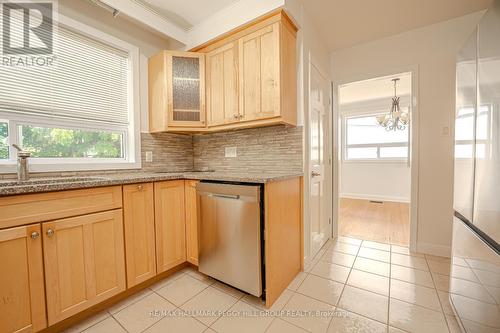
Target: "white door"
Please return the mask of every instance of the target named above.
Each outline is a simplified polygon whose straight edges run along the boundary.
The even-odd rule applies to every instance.
[[[330,220],[331,202],[329,202],[329,182],[331,178],[329,174],[329,142],[328,138],[329,134],[329,115],[330,93],[331,88],[330,83],[312,63],[310,69],[310,147],[310,197],[311,255],[314,256],[324,244],[331,234],[331,229]]]

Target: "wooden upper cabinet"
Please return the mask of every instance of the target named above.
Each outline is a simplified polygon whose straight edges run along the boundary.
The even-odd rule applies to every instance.
[[[56,323],[117,294],[126,289],[123,235],[122,209],[108,211],[42,223],[45,273],[48,319],[49,325]]]
[[[40,224],[0,230],[0,261],[1,265],[0,282],[0,332],[4,333],[19,332],[36,332],[46,327],[44,286],[41,231]]]
[[[177,131],[197,131],[206,127],[205,98],[205,63],[204,54],[191,52],[163,51],[149,58],[149,120],[150,132]]]
[[[123,204],[124,226],[127,280],[127,287],[129,288],[156,276],[155,235],[153,183],[145,183],[143,184],[123,185]]]
[[[274,117],[280,115],[280,82],[279,77],[280,73],[279,44],[279,39],[280,31],[279,23],[275,23],[239,39],[239,47],[240,61],[239,65],[240,95],[240,120],[245,121]]]
[[[200,181],[194,180],[185,180],[185,201],[186,223],[186,241],[187,261],[195,265],[198,265],[198,224],[197,201],[196,184]]]
[[[225,45],[206,54],[206,76],[207,82],[206,87],[208,126],[217,126],[235,122],[239,120],[238,81],[238,45],[236,41]]]
[[[184,180],[154,182],[155,216],[156,242],[157,272],[160,273],[166,271],[186,261],[185,207],[185,203]]]

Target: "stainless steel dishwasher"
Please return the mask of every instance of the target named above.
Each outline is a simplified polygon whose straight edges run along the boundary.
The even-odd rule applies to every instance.
[[[233,184],[201,182],[197,184],[198,207],[199,271],[205,274],[258,297],[262,295],[261,258],[260,191],[259,185],[237,185]]]

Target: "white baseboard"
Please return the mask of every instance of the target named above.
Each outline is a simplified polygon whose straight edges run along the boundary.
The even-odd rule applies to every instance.
[[[428,254],[437,256],[448,257],[448,259],[451,255],[451,246],[447,246],[439,245],[435,244],[423,243],[417,241],[417,252],[420,253]]]
[[[347,198],[354,199],[367,200],[384,201],[397,202],[410,203],[410,199],[409,198],[393,196],[388,196],[372,195],[368,194],[350,193],[340,193],[339,196],[341,198]]]

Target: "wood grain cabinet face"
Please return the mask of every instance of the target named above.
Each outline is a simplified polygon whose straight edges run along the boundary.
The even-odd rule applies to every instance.
[[[185,180],[185,201],[186,223],[186,241],[187,261],[195,265],[198,265],[198,234],[197,203],[196,184],[200,181],[192,180]]]
[[[155,236],[153,183],[123,185],[123,202],[124,224],[127,282],[128,289],[129,288],[154,277],[156,274]]]
[[[185,199],[184,180],[156,182],[154,184],[155,210],[156,250],[157,258],[157,272],[160,273],[168,270],[186,261],[185,204]]]
[[[240,110],[241,120],[247,121],[273,117],[280,115],[280,45],[280,23],[274,23],[239,39],[239,69],[240,91]]]
[[[0,333],[23,332],[36,332],[46,327],[45,301],[43,279],[42,241],[40,224],[0,230],[0,261],[1,265],[0,282]]]
[[[122,209],[109,211],[42,223],[47,306],[49,326],[56,323],[117,294],[126,289],[123,232]]]
[[[237,42],[232,42],[206,54],[206,77],[207,83],[206,87],[207,103],[208,126],[214,126],[234,123],[240,121],[238,95],[239,97],[238,86],[238,46]]]

